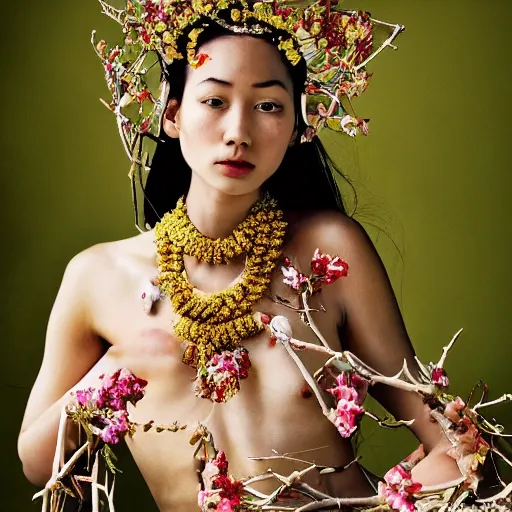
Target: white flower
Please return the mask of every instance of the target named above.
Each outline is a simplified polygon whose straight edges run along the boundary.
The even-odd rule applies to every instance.
[[[147,314],[151,313],[154,302],[162,299],[162,294],[158,286],[156,286],[151,280],[146,285],[144,289],[141,294],[141,298],[143,303],[143,311]]]
[[[351,116],[347,114],[345,114],[342,118],[340,122],[340,126],[345,133],[351,137],[355,137],[357,133],[357,120]]]
[[[292,329],[289,322],[287,318],[279,315],[273,318],[270,323],[270,328],[272,333],[278,340],[283,341],[288,341],[292,336]]]
[[[288,285],[297,290],[299,289],[301,284],[305,281],[305,277],[294,267],[291,265],[287,267],[285,266],[280,267],[284,277],[283,282]]]

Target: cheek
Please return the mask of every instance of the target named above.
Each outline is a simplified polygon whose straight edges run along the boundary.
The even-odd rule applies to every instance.
[[[186,109],[182,110],[187,113],[181,117],[182,122],[180,126],[180,144],[184,158],[191,168],[200,167],[201,163],[207,155],[204,151],[208,146],[213,146],[218,140],[218,131],[217,124],[211,115],[207,115],[207,110],[201,107],[203,105],[195,106],[191,106],[185,105]],[[197,150],[201,147],[201,151]]]

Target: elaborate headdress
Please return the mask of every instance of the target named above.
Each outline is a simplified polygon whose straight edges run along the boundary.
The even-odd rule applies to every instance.
[[[310,141],[324,126],[354,136],[358,133],[368,134],[367,120],[356,117],[350,101],[365,91],[371,76],[366,70],[366,65],[387,46],[396,49],[393,40],[404,30],[404,26],[391,24],[373,19],[367,12],[341,10],[337,7],[338,0],[319,0],[315,2],[300,0],[264,0],[256,2],[241,0],[126,0],[125,10],[117,9],[99,0],[104,13],[123,26],[124,43],[110,48],[104,40],[96,43],[93,31],[93,44],[105,67],[107,81],[113,100],[106,105],[116,114],[120,134],[126,151],[132,162],[131,179],[137,173],[142,182],[141,170],[148,168],[149,152],[143,148],[142,138],[157,140],[161,127],[161,119],[167,101],[168,87],[163,71],[164,67],[179,59],[186,59],[193,68],[204,64],[208,57],[196,52],[197,40],[204,27],[215,23],[234,33],[259,34],[269,32],[278,34],[276,44],[293,66],[304,59],[307,67],[307,77],[302,98],[302,115],[307,126],[301,142]],[[376,44],[376,33],[379,29],[386,34],[380,44]],[[186,48],[180,48],[178,42],[188,35]]]

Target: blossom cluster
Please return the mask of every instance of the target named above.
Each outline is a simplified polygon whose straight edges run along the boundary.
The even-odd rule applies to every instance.
[[[127,408],[129,403],[135,405],[144,395],[144,391],[147,381],[136,377],[128,369],[120,369],[109,376],[101,375],[102,383],[99,388],[90,387],[86,389],[74,391],[76,403],[68,408],[68,413],[75,422],[83,424],[87,428],[95,435],[99,436],[107,444],[117,444],[128,434],[132,432],[132,425],[130,421]]]
[[[379,482],[378,491],[379,496],[394,510],[401,512],[414,512],[416,511],[414,494],[419,492],[423,486],[419,483],[413,481],[410,471],[407,471],[400,463],[387,472],[384,476],[384,482]]]
[[[343,438],[348,438],[357,430],[359,422],[365,411],[361,405],[366,395],[369,383],[353,372],[344,372],[336,377],[336,386],[327,390],[330,393],[335,397],[337,403],[333,419],[336,427]]]
[[[247,378],[251,364],[247,350],[243,347],[239,347],[233,351],[224,351],[219,354],[214,354],[206,364],[204,368],[198,369],[198,374],[194,382],[196,396],[203,398],[208,398],[215,402],[225,402],[235,395],[240,389],[240,380]]]
[[[483,464],[490,447],[489,443],[484,440],[477,427],[468,415],[465,402],[459,396],[449,403],[445,407],[443,415],[453,423],[448,433],[452,446],[448,451],[447,454],[456,460],[459,468],[466,477],[466,486],[470,489],[476,491],[480,478],[478,474],[479,467]]]
[[[436,366],[432,369],[431,376],[432,385],[433,384],[439,387],[445,388],[449,387],[449,379],[445,369],[441,367]]]
[[[241,510],[242,502],[243,485],[242,481],[234,479],[228,472],[228,462],[224,452],[219,452],[215,459],[206,462],[202,475],[204,485],[204,489],[198,492],[198,504],[203,512],[210,512],[214,511],[223,512],[237,512]]]
[[[289,258],[285,258],[284,264],[281,268],[284,278],[282,282],[301,292],[308,290],[312,293],[321,289],[322,287],[333,283],[340,278],[348,275],[348,263],[338,256],[332,256],[328,254],[322,254],[317,247],[310,264],[312,274],[308,277],[301,273],[292,264]]]

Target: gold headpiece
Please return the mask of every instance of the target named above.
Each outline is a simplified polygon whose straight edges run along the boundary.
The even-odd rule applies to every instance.
[[[141,138],[145,135],[155,140],[159,135],[162,115],[166,105],[168,88],[163,71],[164,66],[186,57],[190,66],[199,67],[207,58],[206,54],[196,54],[197,40],[206,25],[215,23],[235,33],[258,34],[269,32],[276,35],[276,46],[294,66],[304,58],[307,68],[307,77],[302,98],[302,115],[308,127],[302,137],[301,142],[311,140],[324,126],[351,136],[368,133],[367,119],[357,118],[350,101],[365,91],[371,76],[366,70],[366,65],[387,46],[396,49],[392,42],[405,28],[401,25],[388,24],[371,18],[368,12],[340,10],[336,0],[319,0],[313,3],[301,0],[266,0],[255,2],[244,0],[127,0],[125,9],[116,9],[103,1],[99,0],[104,13],[123,26],[124,41],[122,45],[108,47],[106,41],[93,42],[97,53],[103,62],[112,99],[107,105],[116,114],[120,134],[126,151],[132,162],[131,178],[135,169],[145,169],[150,155],[142,146]],[[178,41],[188,35],[186,48],[179,48]],[[385,35],[377,46],[377,32]]]

